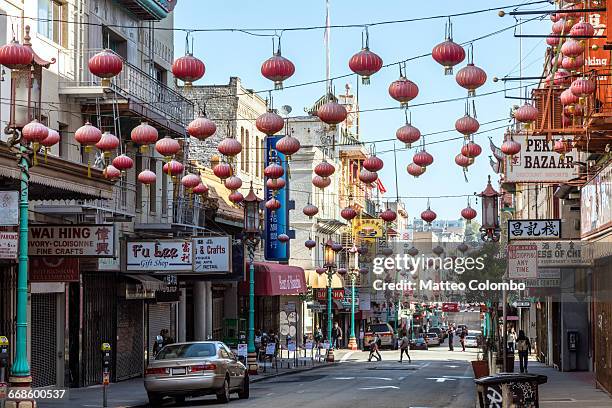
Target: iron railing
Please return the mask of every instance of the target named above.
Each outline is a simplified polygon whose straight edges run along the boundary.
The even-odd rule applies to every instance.
[[[161,82],[134,65],[124,60],[122,72],[112,79],[110,87],[118,95],[128,100],[132,100],[154,112],[164,118],[185,127],[194,118],[194,104],[179,92]],[[76,74],[74,82],[69,80],[60,83],[60,88],[83,87],[102,87],[101,79],[91,74],[85,65]],[[83,61],[87,61],[91,57],[102,50],[99,49],[84,50]]]

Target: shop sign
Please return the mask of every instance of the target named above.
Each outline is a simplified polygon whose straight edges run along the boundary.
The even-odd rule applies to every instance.
[[[15,226],[19,224],[18,210],[19,192],[17,191],[0,191],[0,226]]]
[[[241,357],[247,358],[248,352],[248,345],[244,343],[239,343],[237,346],[237,355]]]
[[[229,236],[223,236],[221,237],[206,237],[193,239],[193,271],[198,273],[202,272],[207,273],[227,273],[231,272],[231,240]]]
[[[343,300],[344,298],[344,288],[335,288],[333,289],[332,290],[332,299],[335,300]],[[316,299],[319,300],[327,300],[327,295],[328,289],[326,288],[319,288],[321,289],[317,289],[316,295]]]
[[[353,227],[353,235],[357,237],[369,239],[378,238],[383,238],[384,221],[380,219],[369,219],[357,218],[352,221]]]
[[[538,265],[538,271],[537,275],[538,279],[560,279],[561,275],[561,272],[559,268],[543,268]]]
[[[442,306],[442,312],[459,312],[459,307],[458,303],[443,303]]]
[[[192,272],[192,244],[191,240],[170,240],[168,241],[136,241],[127,243],[127,256],[126,271],[173,271]]]
[[[505,182],[510,183],[528,183],[532,182],[563,183],[577,177],[577,168],[573,163],[578,161],[578,153],[576,149],[562,156],[553,151],[554,139],[547,140],[547,136],[543,135],[529,135],[528,139],[525,135],[519,134],[515,134],[513,139],[521,145],[521,151],[515,155],[506,157],[505,174]],[[572,141],[574,136],[566,136],[566,140]]]
[[[561,267],[584,266],[590,265],[589,259],[583,254],[581,241],[561,240],[559,241],[535,241],[529,244],[537,245],[538,249],[538,267]]]
[[[48,257],[34,257],[29,259],[29,282],[79,282],[79,258]]]
[[[370,295],[369,289],[365,288],[359,290],[359,310],[364,311],[369,311],[371,306],[371,293]]]
[[[560,285],[560,279],[528,279],[524,281],[526,287],[531,288],[548,288],[559,287]]]
[[[508,276],[512,279],[520,279],[537,278],[537,245],[508,244]]]
[[[612,227],[612,164],[611,163],[581,188],[581,236],[585,237]]]
[[[561,239],[561,219],[521,219],[519,220],[508,220],[508,232],[509,240],[542,240]]]
[[[287,262],[290,257],[290,244],[279,242],[277,238],[280,234],[290,234],[289,227],[289,197],[290,181],[288,177],[285,177],[285,186],[277,191],[272,191],[265,185],[265,201],[269,200],[273,197],[281,203],[280,209],[273,211],[265,208],[265,229],[264,233],[265,237],[264,244],[265,242],[264,258],[269,261]],[[280,164],[284,170],[284,174],[287,174],[289,170],[286,156],[276,150],[276,143],[284,136],[280,135],[266,137],[265,164],[266,166],[272,163]]]
[[[18,255],[18,242],[19,234],[16,232],[0,232],[0,259],[16,259]]]
[[[79,257],[92,257],[99,258],[115,256],[115,230],[113,224],[89,224],[85,225],[33,225],[29,226],[28,253],[31,256],[43,256],[64,257],[68,256]]]
[[[152,299],[156,298],[156,291],[148,289],[141,283],[125,283],[125,296],[126,300]]]

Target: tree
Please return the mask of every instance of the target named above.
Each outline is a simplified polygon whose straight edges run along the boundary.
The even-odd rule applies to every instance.
[[[483,245],[467,253],[466,257],[472,258],[477,261],[480,257],[484,267],[481,271],[477,267],[460,274],[456,274],[455,277],[456,282],[464,283],[466,286],[464,301],[468,303],[495,303],[501,301],[502,292],[490,290],[486,291],[480,290],[470,290],[468,284],[471,280],[479,283],[488,281],[493,282],[502,282],[507,267],[507,263],[505,255],[500,254],[500,245],[497,243],[484,243]]]

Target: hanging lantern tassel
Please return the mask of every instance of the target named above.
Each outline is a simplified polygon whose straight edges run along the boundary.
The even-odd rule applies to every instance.
[[[287,165],[287,178],[289,181],[290,177],[290,163],[291,157],[289,154],[287,157],[286,155]]]
[[[89,153],[90,153],[92,149],[91,146],[87,145],[84,147],[84,151],[87,153],[88,157],[88,168],[87,170],[88,178],[91,178],[91,161]]]
[[[144,144],[142,145],[140,145],[139,150],[142,153],[146,153],[148,150],[148,145]]]
[[[44,159],[46,165],[47,163],[48,148],[46,146],[44,149]]]

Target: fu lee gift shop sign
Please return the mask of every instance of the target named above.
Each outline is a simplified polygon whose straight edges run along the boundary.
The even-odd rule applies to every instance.
[[[99,258],[110,257],[114,257],[115,230],[112,224],[65,225],[48,225],[32,225],[29,227],[28,250],[29,256],[62,257],[68,256],[77,257],[94,257]]]

